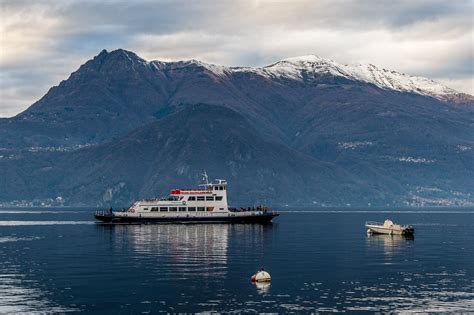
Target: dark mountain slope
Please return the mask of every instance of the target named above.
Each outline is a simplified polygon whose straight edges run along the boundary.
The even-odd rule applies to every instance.
[[[202,103],[226,106],[245,114],[251,119],[265,125],[264,132],[277,133],[279,129],[271,123],[271,115],[260,110],[261,105],[247,99],[233,84],[232,80],[218,76],[198,62],[183,62],[167,63],[155,62],[149,63],[130,52],[123,50],[117,50],[109,53],[105,51],[83,65],[65,81],[50,89],[47,94],[24,112],[12,118],[0,121],[0,147],[12,149],[40,146],[69,146],[100,143],[122,136],[132,130],[172,112],[180,110],[184,106]]]
[[[321,93],[294,115],[294,140],[290,143],[305,153],[322,160],[334,162],[352,173],[357,164],[358,178],[364,182],[380,182],[382,174],[397,182],[413,195],[420,189],[435,190],[445,197],[453,196],[450,192],[470,194],[474,185],[474,140],[474,112],[468,109],[460,109],[436,100],[411,94],[388,92],[373,94],[355,90],[349,99],[342,94],[322,97]]]
[[[153,114],[157,110],[157,105],[166,101],[166,90],[154,76],[149,67],[139,61],[142,60],[132,53],[119,50],[112,53],[103,52],[82,66],[65,81],[54,87],[41,99],[24,112],[0,125],[0,144],[5,147],[32,146],[69,146],[77,144],[94,143],[99,143],[117,136],[123,135],[132,129],[154,119]]]
[[[39,196],[45,198],[64,197],[67,202],[78,204],[90,199],[103,205],[110,202],[121,204],[127,203],[137,198],[154,197],[176,186],[194,186],[199,180],[201,171],[206,169],[210,174],[229,179],[230,201],[252,205],[256,202],[310,204],[314,201],[327,204],[344,204],[361,194],[354,177],[333,164],[315,160],[275,142],[265,140],[249,122],[237,113],[226,108],[206,105],[195,105],[187,108],[131,133],[120,141],[67,153],[41,153],[25,155],[26,162],[21,160],[11,160],[0,166],[2,170],[15,170],[18,176],[17,188],[9,189],[11,183],[2,183],[1,190],[4,195]],[[34,164],[33,160],[42,161]],[[21,171],[25,165],[27,170]]]

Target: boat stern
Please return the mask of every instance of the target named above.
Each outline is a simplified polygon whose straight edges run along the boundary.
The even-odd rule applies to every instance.
[[[115,217],[113,213],[109,212],[102,211],[98,211],[94,214],[94,218],[102,222],[108,223],[112,222],[112,221]]]

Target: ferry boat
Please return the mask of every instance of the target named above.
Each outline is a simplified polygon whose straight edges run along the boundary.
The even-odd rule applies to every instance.
[[[141,200],[134,203],[127,209],[116,211],[111,209],[108,211],[99,211],[95,213],[95,218],[103,222],[116,224],[125,223],[168,223],[172,222],[183,223],[197,223],[201,222],[206,223],[214,222],[229,223],[267,223],[280,214],[273,211],[269,211],[266,206],[251,207],[245,208],[232,208],[228,207],[227,198],[227,180],[217,179],[215,183],[209,182],[207,174],[203,173],[204,184],[199,185],[199,189],[174,189],[170,191],[169,197],[161,199]]]

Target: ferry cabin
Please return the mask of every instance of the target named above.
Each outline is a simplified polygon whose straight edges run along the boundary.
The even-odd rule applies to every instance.
[[[165,199],[159,199],[143,200],[135,202],[127,211],[129,213],[151,214],[176,215],[179,213],[201,213],[206,212],[219,213],[223,214],[229,212],[226,189],[227,185],[226,181],[219,179],[217,183],[210,183],[204,184],[205,188],[203,189],[191,189],[187,190],[177,189],[170,190],[170,196]]]

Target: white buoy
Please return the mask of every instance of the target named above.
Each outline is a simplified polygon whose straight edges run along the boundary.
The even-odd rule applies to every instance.
[[[271,277],[269,273],[263,270],[261,270],[259,271],[251,277],[251,281],[256,282],[269,282],[271,281]]]

